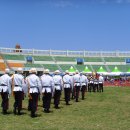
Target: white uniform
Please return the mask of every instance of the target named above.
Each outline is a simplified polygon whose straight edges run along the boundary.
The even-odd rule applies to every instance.
[[[26,79],[26,81],[28,85],[29,89],[29,93],[40,93],[41,91],[41,84],[40,79],[37,75],[33,74],[30,74]]]
[[[72,79],[70,75],[66,74],[67,75],[63,76],[64,88],[71,88],[72,86]]]
[[[61,76],[60,75],[57,75],[53,76],[54,85],[54,89],[58,90],[62,90],[63,85],[63,81]]]
[[[81,79],[80,77],[81,81],[81,86],[86,85],[84,86],[88,85],[88,80],[86,76],[85,75],[81,75]]]
[[[79,74],[76,74],[73,76],[74,86],[81,86],[81,78]]]
[[[13,90],[14,92],[19,91],[23,91],[23,87],[27,84],[26,83],[24,79],[24,76],[21,74],[14,74],[12,77],[12,81],[14,86]]]
[[[5,74],[1,76],[0,79],[0,92],[4,91],[2,92],[9,92],[7,93],[11,94],[11,77],[7,74]]]
[[[99,83],[104,83],[104,79],[103,76],[99,76]]]
[[[70,75],[71,79],[72,89],[74,88],[74,82],[73,75]]]
[[[47,74],[43,74],[41,77],[42,91],[42,93],[45,93],[45,91],[48,93],[53,93],[54,89],[54,82],[53,78],[49,75]]]

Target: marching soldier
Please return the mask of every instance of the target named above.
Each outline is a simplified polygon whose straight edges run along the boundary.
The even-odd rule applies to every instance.
[[[36,74],[37,72],[36,68],[31,68],[30,73],[31,73],[26,79],[28,87],[28,91],[29,95],[28,94],[30,101],[29,99],[30,103],[29,101],[30,105],[31,115],[32,118],[37,117],[37,115],[35,113],[37,109],[38,101],[38,97],[40,93],[41,87],[41,83],[39,78]]]
[[[86,73],[80,73],[81,75],[81,90],[82,96],[82,100],[84,100],[85,92],[88,84],[88,80],[86,76],[84,74]]]
[[[54,104],[56,109],[60,108],[58,107],[60,100],[61,93],[63,85],[63,81],[61,76],[59,75],[60,73],[60,71],[58,70],[55,71],[55,76],[53,77],[54,83]]]
[[[102,75],[100,73],[99,80],[99,92],[101,92],[102,91],[103,93],[103,87],[104,79]]]
[[[31,111],[31,102],[32,100],[29,95],[28,102],[28,111]],[[33,73],[31,72],[32,70],[31,68],[29,71],[29,74],[26,78],[27,85],[29,85],[28,82],[27,81],[28,77]],[[27,94],[29,91],[29,86],[27,88]]]
[[[67,69],[66,72],[64,73],[66,73],[63,77],[63,81],[64,85],[62,86],[64,86],[64,90],[65,98],[66,105],[71,105],[69,103],[70,99],[70,95],[72,87],[72,82],[70,74],[69,76],[69,72]]]
[[[76,100],[74,101],[78,102],[79,95],[81,84],[81,78],[79,73],[77,69],[76,72],[76,73],[73,77],[74,82],[75,94],[75,98]]]
[[[15,100],[14,105],[14,110],[13,111],[15,115],[17,112],[16,110],[18,110],[18,115],[21,115],[22,104],[23,96],[23,86],[27,85],[26,84],[24,78],[23,74],[22,76],[23,70],[22,68],[18,68],[17,71],[17,73],[12,75],[11,79],[12,77],[12,87],[13,95]]]
[[[73,81],[73,77],[74,73],[71,73],[69,74],[71,77],[72,89],[72,97],[70,98],[75,99],[75,91]]]
[[[92,75],[89,80],[89,92],[91,92],[93,90],[94,86],[94,81]]]
[[[2,99],[2,110],[3,114],[7,114],[7,112],[9,101],[9,94],[11,94],[11,77],[9,76],[10,70],[9,69],[5,69],[5,74],[4,75],[0,77],[0,91]]]
[[[99,89],[98,84],[99,86],[98,78],[96,76],[94,79],[93,92],[96,92],[97,89],[97,93],[99,91],[98,87]]]
[[[51,112],[50,111],[49,108],[50,110],[50,105],[52,96],[54,89],[54,82],[53,78],[49,75],[49,71],[47,68],[44,72],[44,73],[41,77],[42,90],[43,98],[42,97],[43,103],[43,108],[44,110],[43,111],[47,113]]]
[[[87,91],[90,92],[90,76],[87,77],[88,81]]]

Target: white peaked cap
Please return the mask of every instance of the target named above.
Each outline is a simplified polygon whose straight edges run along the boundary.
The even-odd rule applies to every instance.
[[[75,75],[73,73],[69,73],[70,77],[71,76]]]
[[[10,69],[6,68],[5,71],[5,73],[10,73]]]
[[[58,70],[57,70],[53,73],[58,74],[61,72]]]
[[[45,73],[49,73],[50,72],[49,69],[45,69],[44,72]]]
[[[36,68],[32,68],[28,71],[31,73],[36,73],[37,72]]]
[[[22,68],[18,68],[17,71],[22,73],[23,71],[23,69]]]

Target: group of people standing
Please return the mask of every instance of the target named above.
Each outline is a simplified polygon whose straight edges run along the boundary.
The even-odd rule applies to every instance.
[[[39,96],[42,95],[43,109],[44,113],[49,113],[50,111],[50,107],[52,96],[54,99],[54,106],[57,110],[59,107],[61,94],[64,89],[64,97],[66,105],[70,105],[69,102],[71,98],[75,100],[75,102],[79,102],[79,94],[81,90],[82,101],[85,97],[85,93],[87,90],[87,88],[91,88],[91,80],[88,80],[87,76],[83,73],[79,73],[77,69],[73,75],[71,72],[70,74],[68,70],[65,71],[65,75],[63,76],[60,75],[60,71],[58,70],[55,71],[53,76],[51,76],[49,70],[45,69],[42,76],[37,76],[37,72],[36,68],[31,68],[29,71],[29,75],[26,77],[23,76],[23,70],[22,68],[18,68],[16,73],[9,77],[10,71],[9,69],[5,69],[5,74],[3,74],[0,78],[0,91],[2,99],[2,103],[1,105],[3,114],[7,114],[7,112],[9,105],[9,98],[11,94],[12,93],[14,97],[14,101],[13,112],[15,114],[21,115],[23,97],[28,94],[28,110],[31,111],[31,117],[36,117],[36,111],[37,109]],[[99,81],[99,85],[101,82],[103,86],[103,82],[103,76],[102,78],[98,78],[102,80]]]

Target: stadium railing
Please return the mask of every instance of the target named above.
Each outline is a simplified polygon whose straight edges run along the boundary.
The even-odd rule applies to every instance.
[[[8,48],[4,48],[0,47],[0,53],[5,54],[3,53],[8,54],[6,53],[10,54],[14,54],[18,53],[16,54],[29,55],[27,54],[34,55],[39,55],[54,56],[66,56],[70,57],[68,56],[73,57],[130,57],[130,51],[124,51],[126,52],[122,51],[88,51],[84,50],[82,51],[78,51],[62,50],[44,50],[28,49],[22,49]],[[17,53],[16,51],[17,49]]]

